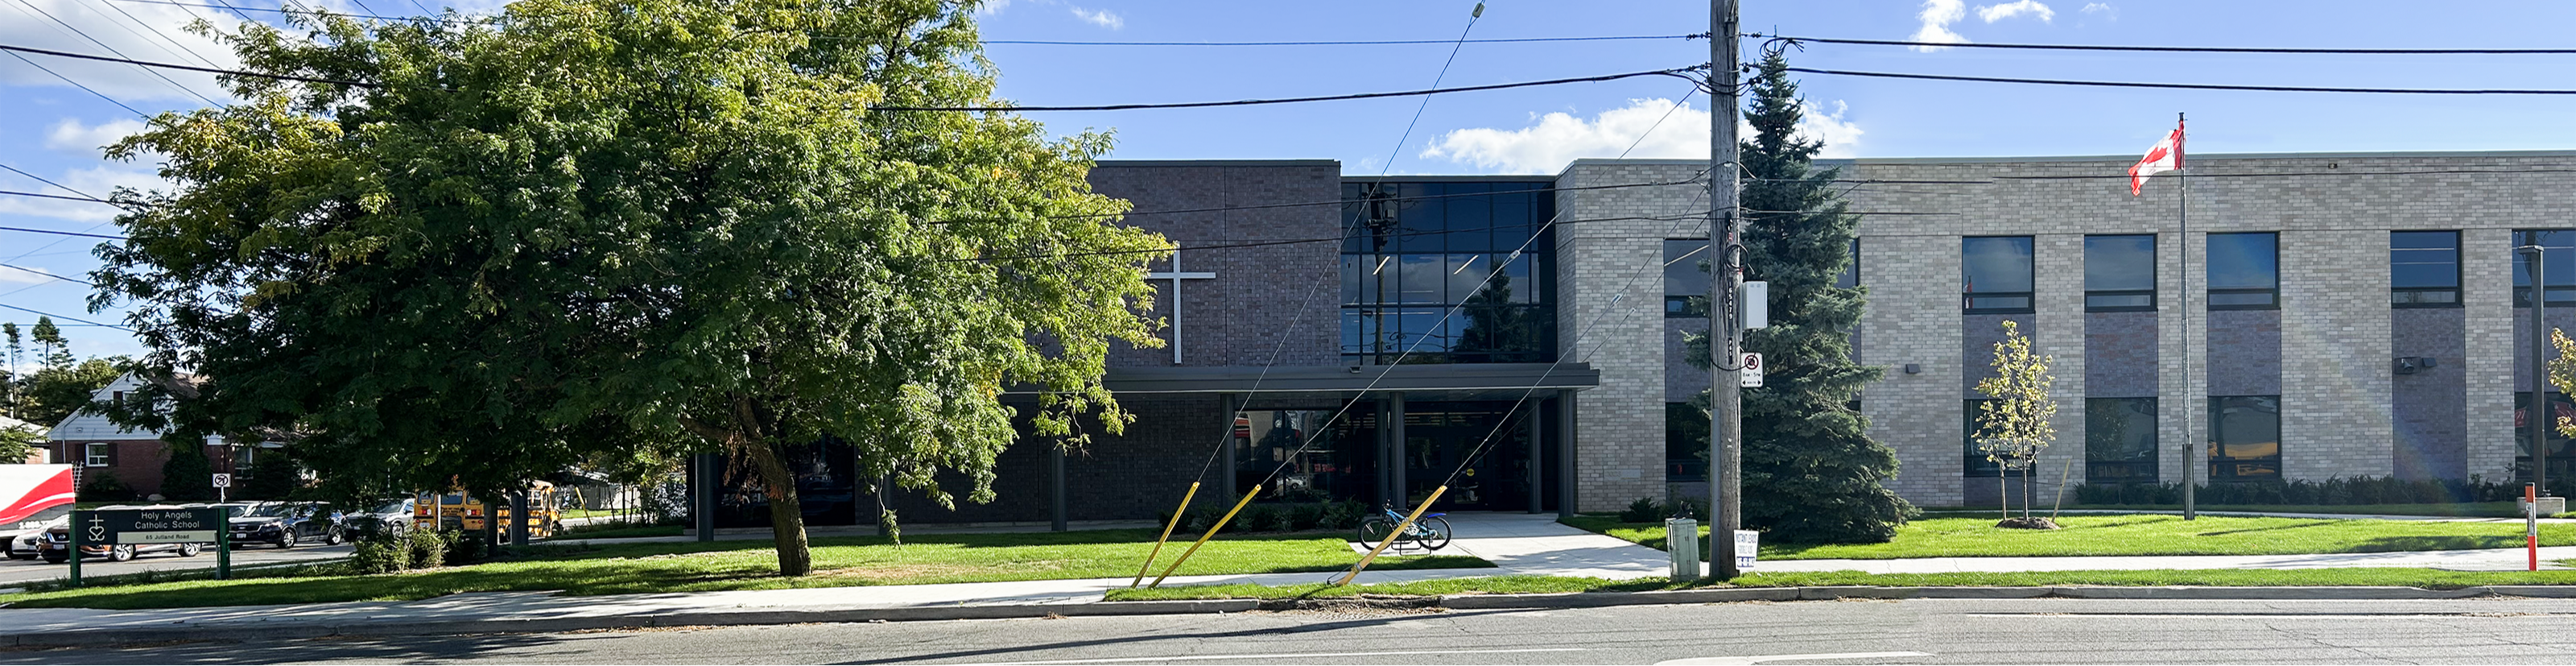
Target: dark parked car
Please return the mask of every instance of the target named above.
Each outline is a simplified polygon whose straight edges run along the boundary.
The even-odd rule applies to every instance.
[[[292,548],[301,543],[318,541],[335,546],[345,540],[343,528],[335,513],[323,504],[270,502],[256,505],[240,513],[230,520],[230,541],[236,545],[265,543],[282,548]]]

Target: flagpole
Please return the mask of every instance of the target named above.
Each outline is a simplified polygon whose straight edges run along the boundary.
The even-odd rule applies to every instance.
[[[2182,274],[2180,282],[2181,312],[2184,347],[2183,352],[2184,423],[2183,498],[2183,516],[2186,521],[2196,520],[2196,483],[2197,471],[2206,459],[2199,455],[2193,408],[2198,402],[2192,393],[2193,357],[2190,330],[2192,325],[2189,282],[2190,264],[2190,243],[2188,227],[2188,173],[2185,162],[2187,139],[2184,114],[2178,111],[2176,135],[2182,140],[2176,142],[2175,171],[2180,183],[2179,218]]]

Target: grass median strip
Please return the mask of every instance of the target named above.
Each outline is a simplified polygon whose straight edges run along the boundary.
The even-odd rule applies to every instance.
[[[119,609],[413,600],[465,592],[556,591],[576,595],[800,588],[1127,577],[1135,574],[1156,534],[1146,529],[1055,533],[918,535],[898,546],[876,536],[814,539],[814,575],[792,579],[775,576],[775,554],[767,542],[666,543],[539,547],[509,560],[397,574],[370,576],[339,575],[333,566],[321,565],[226,581],[186,580],[41,591],[0,596],[0,602],[15,607],[82,607]],[[1347,568],[1359,558],[1338,534],[1236,535],[1210,542],[1174,575],[1324,572]],[[1492,567],[1492,563],[1464,555],[1381,558],[1372,570]]]
[[[2061,515],[2059,530],[2028,530],[1995,528],[1992,514],[1976,517],[1936,517],[1913,521],[1900,528],[1894,540],[1879,544],[1824,544],[1762,543],[1760,557],[1767,559],[1887,559],[1937,557],[2231,555],[2277,555],[2515,548],[2525,545],[2522,524],[2426,521],[2203,516],[2193,521],[2162,514]],[[1579,516],[1562,520],[1565,524],[1660,549],[1664,548],[1664,529],[1660,523],[1623,523],[1605,516]],[[2576,524],[2541,524],[2542,545],[2576,545]]]
[[[2455,571],[2421,568],[2349,568],[2337,569],[2217,570],[2130,570],[1908,574],[1873,574],[1855,571],[1757,573],[1715,584],[1693,581],[1677,584],[1663,578],[1620,580],[1572,577],[1502,576],[1332,587],[1321,584],[1274,586],[1246,584],[1168,587],[1150,590],[1111,590],[1107,597],[1113,601],[1220,599],[1286,599],[1352,597],[1363,595],[1416,596],[1601,592],[1646,592],[1659,590],[1838,586],[1937,587],[2134,586],[2391,586],[2446,589],[2491,585],[2576,585],[2576,570],[2520,571]]]

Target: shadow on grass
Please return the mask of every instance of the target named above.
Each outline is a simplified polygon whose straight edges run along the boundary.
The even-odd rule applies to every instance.
[[[2517,534],[2512,536],[2397,536],[2372,538],[2355,546],[2351,552],[2391,552],[2519,548],[2526,545],[2525,537]]]

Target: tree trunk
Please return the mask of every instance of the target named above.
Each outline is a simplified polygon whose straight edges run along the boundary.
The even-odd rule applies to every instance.
[[[2036,452],[2031,457],[2027,459],[2024,467],[2025,491],[2025,497],[2023,518],[2027,521],[2032,517],[2032,507],[2035,497]]]
[[[2001,518],[2008,521],[2011,517],[2009,505],[2008,470],[1999,461],[1998,466],[1998,482],[1999,502],[2001,506]]]
[[[801,504],[796,488],[797,478],[786,466],[770,442],[754,440],[742,447],[760,475],[770,509],[774,540],[781,575],[792,577],[808,575],[812,572],[811,556],[808,539],[802,517]]]

